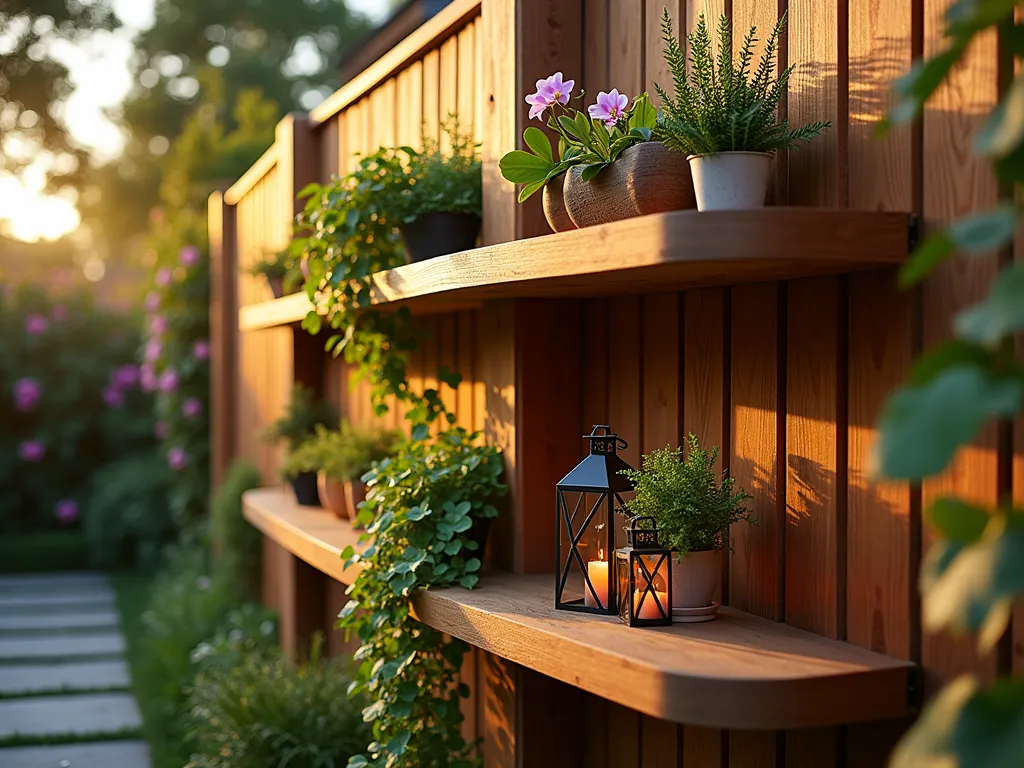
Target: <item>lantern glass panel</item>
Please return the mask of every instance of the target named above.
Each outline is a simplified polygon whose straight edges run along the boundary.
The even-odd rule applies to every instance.
[[[615,503],[614,494],[559,490],[559,548],[561,571],[563,577],[560,602],[576,604],[606,612],[614,611],[609,591],[611,553],[609,549],[609,527],[613,524],[610,500]],[[584,575],[585,569],[590,582],[589,588]]]
[[[616,551],[616,578],[619,597],[619,615],[621,620],[631,626],[665,626],[672,623],[669,553],[664,550],[656,552],[647,552],[627,547]]]

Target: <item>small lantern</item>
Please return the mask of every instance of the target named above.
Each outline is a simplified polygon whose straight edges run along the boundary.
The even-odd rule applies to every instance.
[[[642,516],[631,520],[630,526],[627,530],[627,546],[616,550],[616,579],[619,598],[619,616],[622,621],[632,627],[669,626],[673,623],[672,608],[672,564],[671,549],[660,544],[655,519]],[[651,526],[644,528],[638,527],[641,522],[648,522]]]
[[[583,436],[590,441],[590,454],[557,484],[556,561],[555,609],[611,615],[617,613],[616,586],[610,564],[615,545],[613,520],[615,512],[623,503],[621,494],[632,491],[632,485],[622,471],[632,468],[616,454],[618,449],[627,447],[627,443],[611,430],[608,425],[595,425],[590,436]]]

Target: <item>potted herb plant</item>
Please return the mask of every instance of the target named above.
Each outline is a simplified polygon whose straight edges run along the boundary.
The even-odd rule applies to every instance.
[[[331,405],[317,399],[311,389],[297,383],[292,390],[286,413],[274,422],[264,434],[267,439],[273,441],[286,441],[288,456],[282,472],[291,484],[299,504],[313,506],[319,505],[316,481],[316,466],[306,457],[299,453],[299,449],[315,432],[318,425],[325,425],[335,421],[336,416]]]
[[[554,231],[603,223],[641,215],[695,206],[689,171],[684,159],[678,159],[660,143],[651,140],[658,116],[645,92],[631,101],[616,89],[600,93],[585,113],[567,107],[575,81],[563,79],[561,72],[537,82],[537,91],[527,97],[531,118],[542,119],[546,110],[551,110],[547,125],[558,137],[557,156],[547,135],[536,127],[528,127],[524,133],[524,142],[530,151],[518,150],[506,154],[498,165],[505,179],[523,185],[518,198],[521,203],[543,188],[545,213]],[[560,195],[555,194],[558,179],[564,179]],[[567,214],[571,227],[566,225],[563,211]]]
[[[424,150],[418,152],[406,146],[401,149],[409,156],[404,181],[397,188],[393,204],[409,262],[418,262],[441,255],[474,248],[481,228],[482,206],[482,167],[478,147],[469,134],[460,133],[456,116],[450,116],[443,129],[449,140],[449,152],[443,152],[439,143],[432,138],[423,137]]]
[[[302,275],[294,262],[289,249],[278,253],[269,253],[257,259],[249,268],[249,273],[257,277],[261,276],[266,279],[274,298],[280,298],[288,293],[292,293],[302,281]]]
[[[723,14],[718,25],[718,64],[703,13],[694,31],[688,36],[690,64],[672,28],[672,21],[666,8],[662,22],[665,59],[673,76],[673,95],[654,84],[663,102],[663,114],[655,131],[656,138],[689,158],[698,210],[737,210],[763,207],[766,198],[773,154],[776,150],[796,148],[797,142],[811,140],[832,125],[824,120],[793,129],[778,117],[778,104],[786,98],[794,64],[775,75],[775,55],[778,38],[786,23],[785,13],[769,36],[755,73],[749,71],[757,27],[751,27],[738,53],[732,54],[732,31],[727,17]]]
[[[292,469],[316,471],[319,497],[324,507],[343,520],[357,515],[359,503],[365,498],[365,485],[360,478],[377,462],[392,454],[399,442],[400,435],[393,431],[354,427],[343,419],[338,430],[330,430],[320,424],[316,428],[315,435],[303,443],[292,456]]]
[[[684,612],[690,609],[709,609],[721,574],[721,550],[730,548],[729,527],[738,522],[755,522],[744,503],[752,497],[741,489],[735,491],[734,480],[724,471],[719,482],[714,466],[720,449],[702,450],[695,435],[688,436],[688,453],[684,459],[681,449],[662,448],[645,455],[640,469],[624,471],[634,485],[635,495],[625,502],[625,512],[631,517],[653,517],[661,533],[662,541],[675,551],[672,580],[673,611]]]

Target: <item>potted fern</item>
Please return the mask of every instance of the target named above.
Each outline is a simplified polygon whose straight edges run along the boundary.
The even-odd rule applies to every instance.
[[[673,77],[673,95],[654,84],[663,102],[663,113],[654,135],[670,148],[688,155],[699,210],[737,210],[763,207],[767,191],[774,151],[795,148],[798,142],[809,141],[832,125],[824,120],[791,130],[786,120],[778,120],[777,106],[787,95],[793,64],[776,75],[774,57],[779,36],[785,25],[786,14],[779,21],[766,42],[756,72],[750,72],[757,27],[750,28],[738,53],[732,56],[732,34],[728,19],[724,14],[718,23],[718,63],[703,13],[694,31],[689,35],[690,69],[682,47],[673,32],[671,19],[666,8],[662,22],[665,58]]]
[[[720,482],[714,468],[720,449],[703,450],[695,436],[691,433],[688,437],[688,454],[683,457],[681,448],[663,448],[644,455],[640,469],[623,471],[633,483],[635,494],[625,504],[625,512],[630,517],[648,516],[655,519],[663,539],[675,552],[672,574],[673,611],[678,620],[690,616],[713,615],[715,608],[712,599],[721,574],[721,551],[730,548],[729,526],[741,522],[755,522],[744,503],[752,497],[743,490],[734,490],[734,480],[724,470]]]
[[[265,431],[264,438],[271,442],[285,441],[289,453],[282,468],[282,473],[292,486],[297,501],[300,505],[319,506],[316,475],[317,466],[309,457],[299,452],[300,447],[315,434],[317,426],[331,423],[337,418],[332,406],[328,403],[318,400],[312,390],[300,384],[295,384],[291,392],[290,400],[285,414],[279,418]]]
[[[448,138],[450,151],[442,152],[439,142],[429,137],[423,137],[424,150],[418,152],[407,147],[401,149],[409,156],[404,176],[395,189],[396,194],[391,204],[402,235],[408,260],[416,263],[437,256],[474,248],[481,228],[482,206],[482,167],[478,145],[471,136],[460,132],[457,118],[451,114],[443,128]]]

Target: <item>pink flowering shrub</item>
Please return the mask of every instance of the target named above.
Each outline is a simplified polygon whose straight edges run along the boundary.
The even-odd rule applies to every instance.
[[[0,456],[0,536],[64,527],[77,528],[92,511],[90,501],[98,471],[131,455],[142,452],[164,467],[153,436],[154,401],[140,389],[141,374],[136,361],[141,340],[141,316],[100,309],[79,293],[50,297],[37,287],[25,286],[8,289],[0,299]]]

